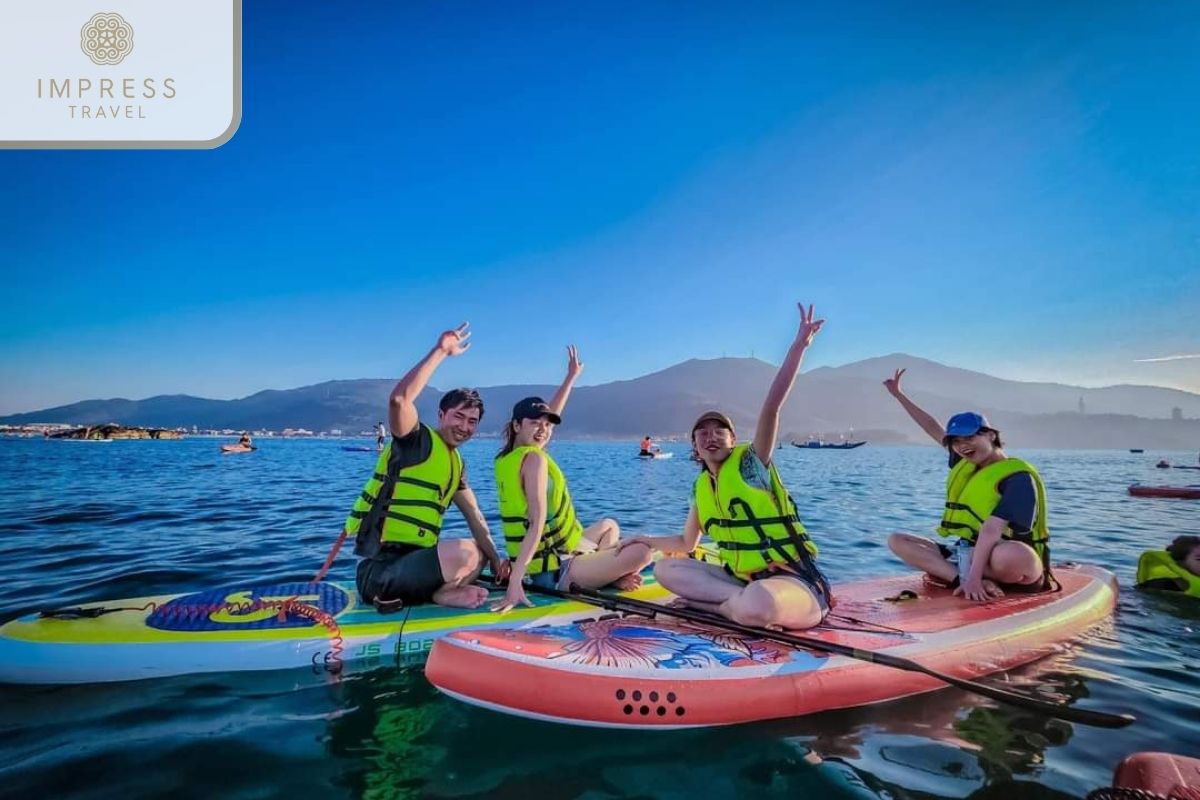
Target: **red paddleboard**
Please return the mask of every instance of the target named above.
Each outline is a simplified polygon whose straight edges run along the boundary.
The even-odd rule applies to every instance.
[[[1180,486],[1147,486],[1135,484],[1128,488],[1129,494],[1136,497],[1152,497],[1186,499],[1200,499],[1200,487]]]
[[[430,681],[444,693],[473,704],[525,717],[591,726],[631,728],[674,728],[724,725],[800,715],[891,700],[944,687],[934,678],[842,656],[802,649],[680,620],[631,616],[536,628],[463,631],[445,636],[434,645],[425,672]],[[796,634],[907,658],[951,675],[968,679],[1012,668],[1044,656],[1111,613],[1118,595],[1115,576],[1097,567],[1056,567],[1062,591],[1028,595],[1014,594],[990,603],[969,602],[912,575],[835,585],[837,604],[827,626]],[[902,592],[911,593],[916,599],[893,601]]]
[[[1144,790],[1174,800],[1200,800],[1200,759],[1158,752],[1135,753],[1123,760],[1116,770],[1113,783],[1115,787]]]

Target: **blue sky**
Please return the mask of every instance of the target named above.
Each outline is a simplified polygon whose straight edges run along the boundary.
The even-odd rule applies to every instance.
[[[244,120],[232,141],[213,152],[0,152],[0,254],[6,289],[0,295],[0,414],[92,398],[179,393],[225,398],[339,378],[399,377],[441,331],[466,318],[475,331],[471,353],[444,365],[433,385],[558,381],[565,343],[576,342],[587,365],[583,384],[633,377],[693,357],[751,354],[777,362],[795,330],[794,300],[813,302],[828,322],[806,364],[812,367],[901,351],[1010,378],[1102,385],[1132,381],[1200,391],[1200,358],[1146,362],[1139,359],[1200,353],[1200,79],[1193,37],[1200,18],[1196,4],[1064,4],[863,3],[851,11],[801,8],[798,4],[596,3],[573,7],[438,2],[333,4],[256,0],[245,4]]]

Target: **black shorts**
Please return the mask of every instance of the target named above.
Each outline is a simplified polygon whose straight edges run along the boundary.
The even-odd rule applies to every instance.
[[[764,570],[750,576],[750,581],[772,578],[789,578],[802,584],[815,598],[821,611],[822,619],[831,611],[830,600],[816,581],[788,569],[781,568]],[[726,573],[733,574],[726,566]]]
[[[358,591],[364,602],[373,604],[376,600],[392,603],[398,601],[403,607],[431,602],[434,593],[446,583],[441,570],[437,546],[425,548],[413,546],[385,547],[375,557],[362,559],[357,567],[356,582]]]
[[[1005,594],[1028,594],[1039,593],[1046,590],[1044,576],[1028,584],[1016,584],[993,581]],[[952,563],[956,563],[956,553],[950,548],[937,542],[938,549],[943,558]],[[957,588],[961,582],[957,576],[946,587],[953,589]]]

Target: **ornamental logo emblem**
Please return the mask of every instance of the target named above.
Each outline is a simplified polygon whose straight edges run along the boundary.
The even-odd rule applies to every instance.
[[[118,65],[133,49],[133,29],[119,14],[111,12],[102,12],[94,15],[81,29],[81,49],[97,65]]]

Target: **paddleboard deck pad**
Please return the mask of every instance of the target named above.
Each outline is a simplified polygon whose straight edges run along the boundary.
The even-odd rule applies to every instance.
[[[530,594],[535,607],[514,609],[504,616],[490,612],[487,605],[469,611],[427,604],[384,615],[360,602],[354,586],[325,582],[235,585],[185,594],[154,596],[86,604],[43,614],[28,614],[0,626],[0,683],[55,684],[121,681],[194,673],[305,668],[325,672],[424,662],[436,638],[455,630],[567,622],[601,614],[594,606]],[[647,574],[646,584],[628,596],[659,602],[671,596]],[[502,592],[493,592],[489,602],[502,598]]]
[[[715,726],[793,716],[887,701],[943,687],[937,679],[842,656],[795,647],[664,616],[654,619],[631,616],[517,629],[489,629],[452,633],[435,642],[426,667],[426,676],[442,692],[469,703],[525,717],[589,726],[625,728],[673,728]],[[1116,577],[1100,568],[1061,566],[1055,570],[1063,591],[1013,595],[988,603],[973,603],[911,575],[835,585],[836,607],[824,626],[795,634],[907,658],[956,677],[969,679],[1012,668],[1044,656],[1111,613],[1117,597]]]

